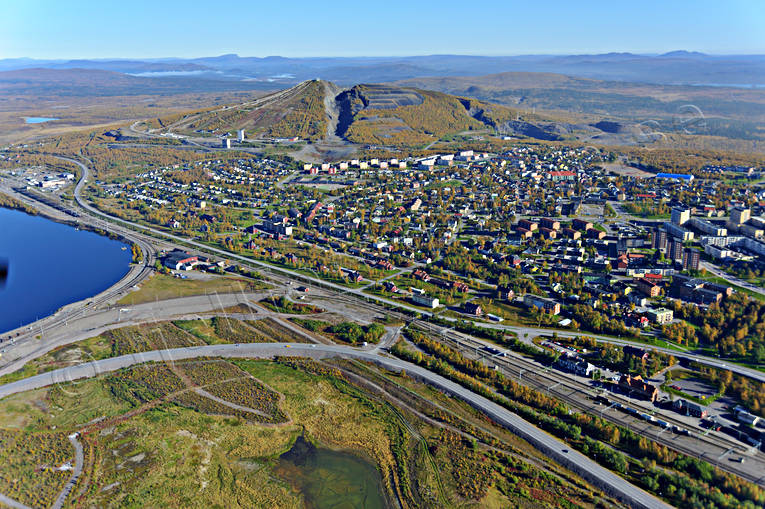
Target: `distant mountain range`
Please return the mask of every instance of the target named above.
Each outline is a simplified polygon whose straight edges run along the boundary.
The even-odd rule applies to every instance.
[[[637,119],[657,119],[675,116],[690,104],[697,107],[705,116],[757,121],[765,120],[765,88],[732,88],[708,86],[666,85],[572,77],[560,74],[548,73],[507,72],[480,76],[425,77],[399,80],[393,83],[400,86],[421,88],[480,99],[526,110],[564,111],[579,114],[592,114]]]
[[[37,110],[42,103],[69,107],[66,100],[120,97],[143,95],[169,99],[178,94],[194,94],[193,109],[224,102],[248,101],[262,94],[248,92],[285,90],[320,78],[322,85],[294,90],[290,99],[256,107],[228,109],[208,118],[201,114],[186,122],[189,133],[243,128],[275,137],[297,136],[311,140],[330,138],[339,143],[394,145],[418,145],[447,134],[488,128],[504,134],[555,140],[589,137],[605,144],[618,144],[645,123],[661,133],[704,134],[721,148],[762,152],[765,141],[765,55],[717,56],[680,51],[657,55],[618,53],[595,55],[493,57],[438,55],[416,57],[328,58],[241,57],[234,55],[189,59],[40,61],[28,59],[0,59],[0,113],[24,110],[27,114],[47,116],[52,112]],[[421,104],[400,105],[394,115],[388,110],[368,106],[392,97],[403,100],[418,97]],[[330,97],[329,89],[336,90],[329,99],[336,126],[328,125],[317,97]],[[616,132],[605,131],[598,127],[603,120],[620,125]],[[140,105],[133,104],[130,118],[142,117]],[[173,103],[170,112],[178,113],[178,104]],[[304,112],[296,119],[288,112]],[[156,110],[146,111],[146,116],[156,116]],[[356,87],[360,83],[384,85]],[[343,88],[349,91],[345,96],[338,95]]]
[[[362,82],[383,82],[424,77],[473,76],[513,71],[556,73],[576,77],[604,80],[665,84],[731,86],[765,86],[765,55],[709,55],[696,52],[674,51],[660,55],[643,55],[628,53],[612,53],[588,55],[465,56],[457,55],[438,55],[403,57],[347,57],[289,58],[276,56],[264,57],[241,57],[235,54],[189,59],[173,58],[153,59],[62,60],[0,59],[0,71],[40,68],[51,69],[84,69],[110,71],[147,77],[165,78],[172,77],[205,80],[202,84],[208,86],[215,81],[269,84],[276,88],[280,85],[292,85],[305,80],[319,78],[346,85]]]
[[[281,86],[263,82],[239,81],[212,79],[202,76],[177,76],[147,77],[106,70],[77,68],[67,69],[35,68],[26,68],[9,71],[0,71],[0,96],[53,97],[100,97],[146,95],[165,95],[198,92],[223,92],[281,88]]]

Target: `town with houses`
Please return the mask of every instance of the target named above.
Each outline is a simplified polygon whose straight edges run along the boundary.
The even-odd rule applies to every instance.
[[[674,362],[670,355],[655,352],[649,344],[672,335],[692,308],[702,311],[722,304],[741,292],[762,294],[762,290],[742,278],[745,271],[765,272],[765,191],[755,192],[743,183],[763,176],[762,169],[710,166],[704,171],[735,176],[740,184],[695,178],[692,174],[650,173],[614,164],[615,155],[589,148],[553,148],[521,146],[497,154],[467,150],[421,158],[352,160],[317,164],[270,158],[223,159],[147,168],[132,178],[95,182],[94,201],[103,209],[246,256],[344,286],[360,295],[373,295],[421,316],[554,328],[560,332],[579,331],[616,338],[646,339],[646,348],[615,344],[607,354],[550,336],[537,344],[554,354],[553,368],[583,380],[590,380],[642,402],[630,407],[601,396],[604,404],[678,434],[689,434],[688,428],[660,419],[640,405],[656,405],[728,434],[748,445],[760,446],[765,435],[758,416],[739,406],[725,421],[721,412],[682,396],[668,378],[662,386],[647,379]],[[175,250],[164,254],[161,268],[180,276],[192,269],[222,273],[236,269],[236,265]],[[46,190],[71,176],[17,173],[13,176],[30,188]]]
[[[154,2],[149,10],[136,3],[94,2],[72,9],[71,3],[40,0],[3,8],[0,69],[0,506],[15,509],[125,507],[170,508],[547,509],[765,509],[765,2],[628,3],[524,3],[388,2],[383,4]]]
[[[129,182],[101,185],[101,197],[140,212],[143,219],[170,230],[178,230],[260,260],[315,275],[358,291],[384,298],[422,314],[493,322],[534,324],[622,337],[660,337],[683,320],[674,313],[690,305],[701,311],[754,287],[735,276],[742,269],[765,270],[765,192],[755,193],[745,185],[727,185],[719,180],[701,180],[687,174],[609,171],[612,155],[592,149],[547,149],[519,147],[497,155],[468,150],[422,158],[354,160],[317,164],[260,159],[200,162],[150,169]],[[699,420],[703,426],[720,429],[749,445],[761,443],[765,430],[756,426],[760,418],[737,406],[730,422],[691,399],[662,397],[658,384],[647,381],[650,369],[641,374],[613,368],[613,364],[583,348],[551,341],[542,343],[558,356],[553,367],[576,377],[602,379],[615,391]],[[168,253],[164,265],[171,270],[198,268],[221,271],[225,264],[213,264],[181,252]],[[689,431],[640,409],[605,400],[619,410],[680,434]],[[628,358],[645,367],[654,353],[650,347],[619,346],[623,365]],[[707,171],[752,179],[762,176],[762,169],[710,166]]]

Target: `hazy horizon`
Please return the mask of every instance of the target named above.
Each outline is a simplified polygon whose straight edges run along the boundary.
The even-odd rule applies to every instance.
[[[403,54],[369,55],[365,54],[351,55],[334,55],[330,54],[310,56],[297,55],[293,56],[279,55],[246,55],[234,52],[183,57],[172,55],[157,57],[127,56],[111,57],[107,56],[90,58],[78,56],[58,57],[34,57],[24,56],[0,58],[0,61],[20,60],[47,61],[59,61],[63,62],[80,60],[97,61],[139,61],[155,62],[177,60],[190,60],[219,58],[229,56],[247,59],[253,58],[260,59],[312,59],[316,60],[325,59],[375,59],[398,58],[404,59],[411,58],[442,57],[507,58],[538,57],[574,57],[620,55],[629,55],[649,57],[659,57],[677,53],[684,53],[690,55],[700,55],[714,57],[748,57],[765,56],[765,50],[761,53],[715,53],[684,49],[675,49],[662,52],[639,52],[627,50],[618,50],[599,53],[537,53],[515,54],[491,54],[457,53]]]

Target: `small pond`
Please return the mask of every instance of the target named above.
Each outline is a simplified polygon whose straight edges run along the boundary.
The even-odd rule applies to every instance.
[[[281,455],[274,470],[275,474],[288,482],[303,495],[307,507],[311,509],[384,509],[388,507],[379,472],[372,463],[350,453],[335,451],[315,446],[300,436],[290,450]]]

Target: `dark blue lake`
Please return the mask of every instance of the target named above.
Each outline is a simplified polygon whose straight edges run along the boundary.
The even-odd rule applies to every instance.
[[[19,211],[0,208],[0,257],[8,262],[8,278],[4,287],[0,287],[0,332],[5,332],[51,314],[64,305],[96,295],[118,281],[128,272],[131,259],[130,249],[122,250],[125,244],[91,232],[83,231],[37,216],[31,216]]]

